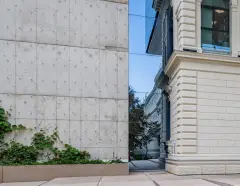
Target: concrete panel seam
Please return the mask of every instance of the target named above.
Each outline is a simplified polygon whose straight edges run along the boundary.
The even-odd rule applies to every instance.
[[[106,50],[120,52],[128,52],[128,48],[116,47],[108,47],[104,48],[100,47],[93,47],[83,46],[71,45],[61,44],[57,44],[42,42],[34,42],[21,40],[5,39],[1,39],[0,37],[0,41],[5,41],[20,42],[36,44],[37,43],[39,45],[44,45],[44,44],[46,45],[61,46],[69,47],[74,48],[92,49],[97,49]]]

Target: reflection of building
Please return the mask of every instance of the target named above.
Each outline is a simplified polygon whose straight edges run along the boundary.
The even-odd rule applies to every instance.
[[[166,126],[165,139],[167,141],[169,153],[166,159],[166,170],[172,173],[180,175],[195,174],[221,174],[240,173],[240,133],[239,126],[240,100],[239,96],[240,88],[240,44],[240,23],[238,18],[240,13],[240,1],[220,0],[197,0],[189,1],[171,0],[154,0],[153,5],[157,4],[156,10],[158,15],[155,21],[147,49],[148,53],[163,55],[162,71],[160,71],[156,77],[156,85],[163,90],[163,125]]]
[[[162,122],[161,107],[161,102],[162,100],[161,91],[159,88],[155,87],[153,89],[146,99],[144,103],[144,114],[148,116],[148,121],[151,122],[157,122],[160,126]],[[157,138],[148,144],[148,154],[152,156],[152,158],[159,158],[160,153],[159,150],[160,149],[159,144],[158,138]],[[144,148],[143,151],[145,150]]]
[[[146,16],[153,10],[155,11],[155,17],[149,20],[147,16],[146,21],[149,24],[146,24],[146,37],[148,40],[146,43],[146,49],[147,53],[155,55],[162,55],[163,61],[162,67],[163,67],[167,57],[171,56],[172,49],[170,44],[168,44],[168,48],[165,48],[160,44],[162,40],[162,34],[165,33],[165,43],[172,43],[172,39],[171,35],[172,31],[168,32],[166,31],[167,29],[171,30],[171,19],[167,18],[171,15],[171,9],[166,10],[170,3],[165,3],[164,7],[165,11],[158,11],[160,4],[156,1],[152,1],[146,0]],[[168,107],[169,103],[168,99],[165,94],[162,94],[162,91],[159,91],[160,94],[158,100],[154,101],[152,98],[151,93],[146,100],[151,100],[151,102],[147,102],[146,106],[147,105],[151,105],[153,108],[153,110],[158,110],[160,117],[158,117],[160,125],[160,149],[159,147],[160,154],[159,158],[160,162],[160,168],[165,168],[165,160],[167,156],[166,147],[167,140],[169,139],[169,130],[166,129],[170,127]],[[159,78],[162,77],[161,70],[162,72],[162,68],[161,68],[155,78],[155,85],[152,92],[159,89]],[[150,27],[152,31],[148,32],[150,23],[152,23]],[[162,17],[164,17],[164,24],[167,26],[163,26],[163,21]],[[161,61],[158,62],[161,64]],[[165,52],[163,55],[163,51]]]

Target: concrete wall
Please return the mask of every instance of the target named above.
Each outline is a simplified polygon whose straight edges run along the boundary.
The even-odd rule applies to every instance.
[[[126,0],[113,1],[95,0],[0,0],[0,23],[2,27],[0,31],[0,72],[1,76],[0,83],[0,104],[11,113],[11,123],[22,124],[37,130],[44,128],[50,133],[56,126],[62,141],[80,149],[89,151],[93,158],[108,159],[117,158],[128,159],[128,5]],[[32,133],[28,131],[28,135],[18,135],[17,139],[25,144],[29,143]]]

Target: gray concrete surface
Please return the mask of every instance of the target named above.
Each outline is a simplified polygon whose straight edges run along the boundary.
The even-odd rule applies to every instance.
[[[0,75],[0,106],[11,114],[10,119],[12,124],[22,124],[28,128],[37,129],[16,135],[16,140],[24,144],[30,144],[33,133],[41,129],[51,134],[56,127],[63,143],[55,144],[61,148],[65,144],[69,144],[79,149],[88,151],[93,159],[97,158],[106,159],[120,158],[127,161],[128,157],[128,7],[127,0],[113,0],[109,1],[95,0],[0,0],[0,24],[2,25],[0,33]],[[9,136],[10,140],[15,136]]]
[[[216,175],[206,176],[178,176],[166,173],[167,172],[138,172],[136,173],[132,173],[128,176],[115,176],[109,177],[111,176],[99,177],[88,177],[66,178],[58,178],[48,182],[16,183],[8,183],[0,184],[0,186],[123,186],[121,185],[128,186],[177,186],[175,185],[184,186],[240,186],[240,175],[222,175],[214,176]]]

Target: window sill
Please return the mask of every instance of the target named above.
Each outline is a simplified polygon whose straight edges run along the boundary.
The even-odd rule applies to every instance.
[[[204,44],[203,43],[202,48],[203,53],[208,53],[220,55],[229,55],[231,52],[229,47],[224,47],[213,45],[208,44]]]
[[[202,47],[202,53],[210,54],[221,55],[230,56],[230,52],[220,51],[215,50],[211,50],[203,49]]]

